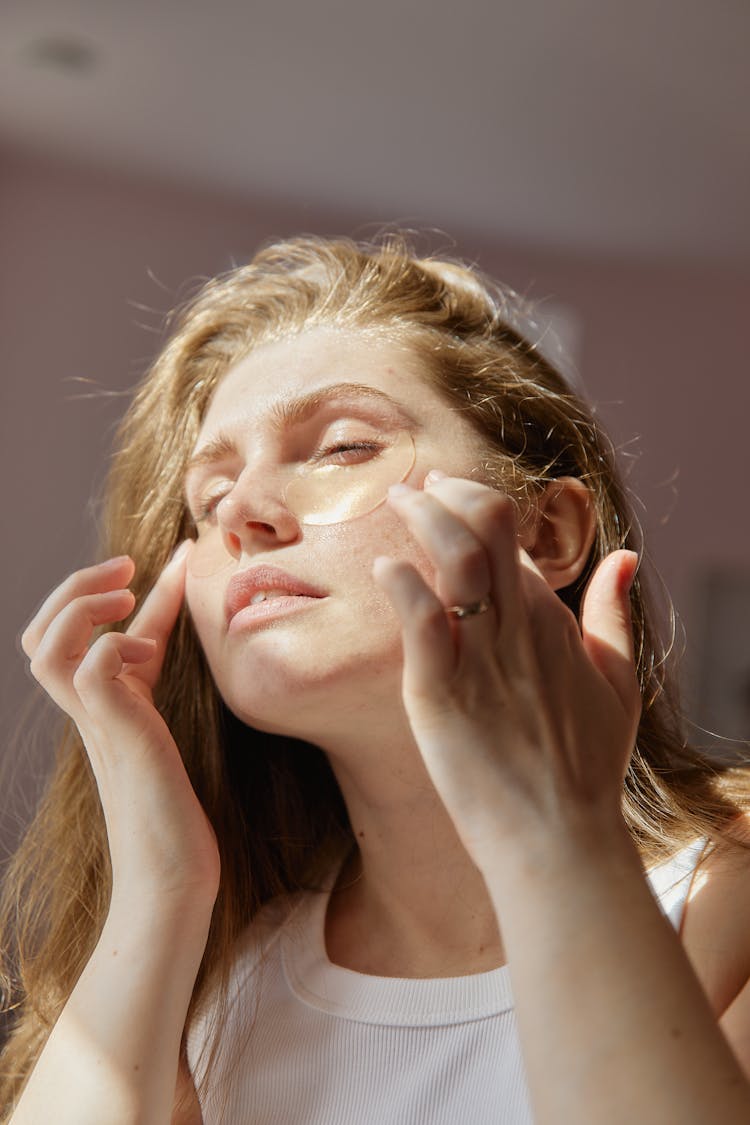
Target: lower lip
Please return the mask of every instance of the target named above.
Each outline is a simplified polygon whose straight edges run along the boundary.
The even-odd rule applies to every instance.
[[[237,612],[231,619],[228,626],[228,634],[249,629],[262,622],[291,614],[325,600],[321,597],[300,596],[276,597],[247,606]]]

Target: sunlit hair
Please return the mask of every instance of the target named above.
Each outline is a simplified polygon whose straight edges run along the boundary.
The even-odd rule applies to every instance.
[[[181,491],[184,471],[212,393],[230,366],[260,345],[319,326],[381,334],[413,349],[432,388],[475,427],[482,444],[477,477],[507,490],[525,510],[547,480],[576,476],[590,489],[597,516],[597,536],[581,579],[559,594],[576,614],[591,570],[608,553],[623,546],[643,553],[639,530],[616,468],[614,452],[590,409],[518,328],[516,303],[508,292],[458,262],[418,258],[401,235],[390,235],[375,245],[304,237],[270,245],[245,266],[210,282],[174,317],[173,334],[140,386],[120,426],[104,500],[101,558],[128,553],[138,564],[132,586],[139,605],[178,542],[195,532]],[[168,650],[156,701],[182,753],[191,782],[217,833],[221,857],[221,887],[186,1027],[214,984],[224,997],[236,940],[263,904],[297,891],[318,889],[334,864],[356,846],[340,790],[323,751],[309,743],[251,730],[233,717],[220,699],[187,612],[183,609]],[[5,876],[2,905],[3,988],[18,1013],[15,1031],[1,1061],[0,1104],[8,1113],[97,941],[108,909],[111,876],[104,820],[92,771],[75,726],[69,722],[43,802]],[[670,628],[658,629],[644,587],[643,565],[630,594],[644,714],[621,798],[624,817],[647,866],[663,860],[700,835],[718,842],[725,824],[749,806],[747,773],[718,766],[687,745],[669,672]]]

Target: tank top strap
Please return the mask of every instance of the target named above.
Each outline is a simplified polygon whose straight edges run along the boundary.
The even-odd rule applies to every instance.
[[[647,879],[654,895],[662,911],[680,935],[681,934],[685,908],[692,889],[697,870],[709,844],[709,837],[700,837],[695,840],[664,862],[650,869],[647,873]]]

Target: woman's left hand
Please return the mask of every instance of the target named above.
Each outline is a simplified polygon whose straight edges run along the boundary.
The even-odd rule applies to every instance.
[[[634,664],[629,592],[639,559],[632,551],[615,551],[600,562],[587,587],[580,625],[518,543],[514,503],[505,495],[475,481],[446,476],[424,488],[389,494],[389,500],[434,566],[436,590],[406,561],[380,557],[373,563],[373,576],[390,599],[401,621],[404,653],[403,698],[410,725],[429,774],[469,854],[483,873],[502,847],[620,818],[623,782],[636,737],[642,704]],[[477,602],[489,593],[492,600],[489,610],[460,620],[445,613],[446,607]]]

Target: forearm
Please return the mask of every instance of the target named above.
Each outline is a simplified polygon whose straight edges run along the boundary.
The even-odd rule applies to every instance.
[[[44,1047],[11,1120],[11,1125],[34,1125],[43,1120],[62,1125],[169,1125],[173,1108],[180,1042],[190,998],[205,945],[212,911],[204,906],[199,909],[154,903],[152,908],[113,904],[98,943]]]
[[[537,1125],[632,1125],[662,1125],[666,1121],[679,1121],[681,1125],[742,1125],[750,1119],[750,1087],[724,1038],[674,929],[662,914],[647,885],[638,853],[622,824],[603,837],[579,832],[576,838],[537,840],[526,850],[508,858],[507,846],[486,881],[500,922],[513,985],[520,1038]]]

